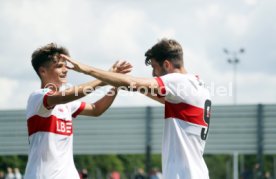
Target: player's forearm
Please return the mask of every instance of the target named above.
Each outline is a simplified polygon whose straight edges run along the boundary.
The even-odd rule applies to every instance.
[[[108,71],[101,70],[78,62],[65,55],[59,55],[65,60],[72,64],[73,67],[68,67],[71,69],[85,74],[90,75],[106,83],[116,87],[120,87],[123,86],[128,87],[132,85],[132,83],[137,83],[138,79],[128,76],[120,74],[119,73],[121,73],[125,74],[131,71],[132,66],[128,63],[124,62],[118,66],[118,62],[115,63],[112,67],[112,72]],[[116,72],[118,72],[117,73],[113,73]]]
[[[64,100],[70,100],[66,102],[69,102],[78,99],[87,95],[91,93],[97,89],[99,87],[104,85],[105,84],[101,81],[99,80],[96,80],[89,82],[81,84],[82,85],[75,86],[73,87],[60,92],[64,98]]]
[[[146,94],[145,95],[150,98],[163,104],[165,104],[165,100],[164,97],[159,97],[157,96],[159,95],[155,94],[148,93]]]
[[[104,97],[97,101],[94,105],[95,109],[94,110],[96,111],[95,116],[99,116],[105,112],[112,104],[117,95],[117,90],[118,89],[114,88],[110,90]]]
[[[84,72],[85,74],[90,75],[106,83],[116,87],[127,87],[128,89],[131,88],[134,90],[142,86],[146,87],[149,85],[144,83],[142,78],[137,78],[127,75],[125,75],[117,73],[101,70],[93,67],[91,67],[85,71]]]
[[[138,91],[144,94],[150,93],[155,94],[160,94],[158,82],[153,78],[152,79],[146,78],[139,78],[121,74],[109,72],[92,67],[90,67],[86,69],[84,73],[92,76],[96,78],[113,86],[118,87],[124,90],[133,91]],[[152,98],[162,103],[164,103],[163,100]],[[123,88],[120,87],[125,87]]]
[[[62,91],[56,92],[48,97],[47,99],[47,103],[49,106],[53,106],[59,104],[63,104],[76,100],[85,96],[91,93],[98,87],[103,85],[105,84],[101,81],[99,80],[95,80],[90,82],[89,82],[76,86],[72,87]]]

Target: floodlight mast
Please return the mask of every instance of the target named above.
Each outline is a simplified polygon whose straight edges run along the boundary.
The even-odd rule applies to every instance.
[[[246,49],[242,48],[241,47],[239,51],[229,51],[229,50],[225,48],[224,47],[223,52],[228,56],[227,61],[229,64],[233,65],[233,104],[236,105],[237,101],[237,65],[240,61],[239,57],[238,59],[238,55],[239,55],[245,52],[245,50]]]

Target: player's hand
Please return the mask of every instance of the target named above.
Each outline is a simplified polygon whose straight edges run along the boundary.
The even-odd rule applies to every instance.
[[[66,55],[62,54],[60,54],[59,57],[65,60],[67,61],[65,62],[69,62],[69,64],[67,63],[66,67],[69,69],[79,72],[86,73],[88,71],[89,67],[90,66],[85,65],[80,63],[75,60],[74,60],[70,57]]]
[[[132,66],[129,62],[125,61],[116,61],[109,70],[110,71],[112,72],[125,74],[131,72],[132,68]]]

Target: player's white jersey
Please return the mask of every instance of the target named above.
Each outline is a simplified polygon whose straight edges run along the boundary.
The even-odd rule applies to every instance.
[[[27,108],[26,112],[29,138],[29,156],[24,178],[27,179],[80,179],[79,175],[75,167],[73,159],[73,134],[72,117],[76,117],[84,108],[85,104],[77,101],[71,102],[66,104],[62,104],[51,107],[47,107],[47,98],[51,93],[50,89],[45,88],[36,91],[31,94],[28,100]]]
[[[208,133],[211,103],[210,98],[210,94],[202,81],[197,76],[190,74],[171,73],[157,78],[156,79],[160,87],[162,93],[165,97],[165,121],[162,148],[162,170],[164,179],[209,179],[208,169],[203,158],[203,153],[205,146],[205,141]]]

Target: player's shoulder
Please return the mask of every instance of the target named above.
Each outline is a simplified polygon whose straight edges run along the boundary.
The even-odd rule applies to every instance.
[[[47,88],[42,88],[44,89],[38,89],[32,92],[29,96],[28,102],[30,102],[37,99],[41,99],[44,95],[50,92],[51,90]]]
[[[162,79],[165,80],[173,82],[173,81],[177,82],[182,81],[182,82],[190,80],[194,78],[195,79],[196,79],[195,75],[191,74],[174,73],[171,73],[161,76]]]
[[[76,106],[80,106],[82,102],[83,103],[85,103],[78,100],[75,100],[70,102],[63,104],[68,107]]]
[[[46,94],[52,90],[45,88],[43,89],[39,89],[32,92],[29,97],[27,103],[26,110],[27,118],[35,114],[37,114],[40,109],[41,105],[43,102],[43,101],[45,94]]]
[[[44,89],[38,89],[34,91],[30,94],[30,96],[43,95],[44,95],[49,92],[51,91],[51,90],[47,88],[42,88]]]

